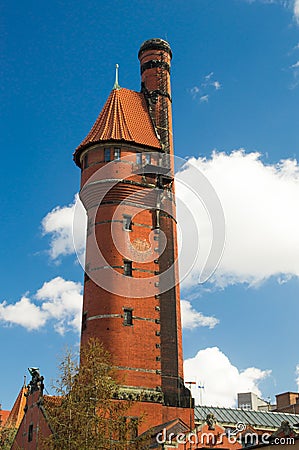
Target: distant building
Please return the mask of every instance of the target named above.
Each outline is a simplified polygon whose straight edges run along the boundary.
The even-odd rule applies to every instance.
[[[271,411],[275,410],[276,406],[277,405],[271,405],[270,402],[266,402],[266,401],[258,397],[255,393],[251,392],[246,392],[248,393],[238,393],[238,408],[246,410],[261,411]]]
[[[281,394],[276,395],[276,411],[278,412],[282,412],[294,414],[299,414],[299,393],[290,392],[286,392]]]
[[[241,423],[247,426],[252,426],[256,430],[272,433],[280,427],[282,422],[287,421],[290,425],[296,429],[299,422],[299,414],[294,414],[286,413],[257,411],[251,410],[232,408],[205,406],[197,406],[195,409],[195,424],[201,424],[205,423],[207,415],[211,414],[214,416],[217,423],[226,429],[235,429],[237,424]]]
[[[269,411],[261,411],[245,409],[239,409],[218,407],[199,406],[195,408],[195,422],[196,426],[205,424],[207,416],[214,416],[215,422],[225,430],[227,436],[229,437],[228,441],[231,445],[235,441],[245,447],[260,448],[273,448],[274,443],[276,449],[286,445],[292,445],[292,448],[299,448],[299,414],[282,413]]]

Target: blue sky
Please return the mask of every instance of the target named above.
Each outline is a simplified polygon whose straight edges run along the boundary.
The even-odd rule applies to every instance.
[[[30,1],[1,2],[1,29],[3,37],[1,45],[1,194],[2,221],[0,316],[0,338],[2,345],[2,362],[0,400],[4,409],[10,409],[29,366],[40,366],[49,391],[57,360],[66,344],[78,344],[77,321],[81,296],[82,270],[76,260],[69,242],[72,205],[79,186],[80,171],[72,161],[72,153],[88,132],[113,86],[115,63],[120,64],[120,85],[138,91],[140,86],[138,50],[144,40],[155,37],[169,40],[173,51],[172,78],[175,150],[177,155],[191,160],[210,179],[222,203],[227,220],[227,247],[215,277],[203,286],[196,283],[196,269],[193,278],[182,289],[183,308],[185,313],[184,352],[188,362],[186,373],[205,384],[204,402],[231,405],[235,397],[234,385],[243,390],[258,389],[264,398],[273,397],[278,392],[298,390],[296,368],[299,363],[297,348],[299,273],[299,215],[298,210],[299,176],[296,158],[299,146],[298,120],[299,108],[299,2],[230,0],[152,1],[53,1],[49,3]]]

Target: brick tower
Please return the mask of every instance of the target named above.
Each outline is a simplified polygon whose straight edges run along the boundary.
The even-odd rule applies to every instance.
[[[143,43],[138,54],[141,70],[141,93],[119,87],[117,76],[114,87],[90,132],[74,153],[74,161],[81,169],[81,187],[80,196],[88,217],[81,345],[90,337],[97,337],[110,353],[122,386],[120,398],[137,400],[133,407],[132,414],[146,413],[146,428],[179,418],[186,423],[193,422],[192,398],[183,381],[183,360],[177,258],[177,244],[173,174],[173,149],[170,74],[171,48],[165,40],[151,39]]]

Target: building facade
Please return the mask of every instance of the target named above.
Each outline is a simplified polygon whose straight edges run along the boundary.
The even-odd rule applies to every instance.
[[[299,393],[297,392],[287,392],[280,394],[276,395],[276,411],[281,412],[295,414],[299,414]]]

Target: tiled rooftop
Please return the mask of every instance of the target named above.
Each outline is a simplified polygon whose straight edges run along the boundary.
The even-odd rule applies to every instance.
[[[195,409],[195,422],[204,422],[208,414],[210,413],[214,414],[218,424],[222,426],[233,426],[233,424],[242,423],[246,425],[250,425],[256,428],[267,429],[276,429],[280,426],[282,421],[288,421],[291,426],[299,424],[299,414],[291,414],[275,412],[267,412],[248,410],[219,407],[198,406]]]
[[[8,417],[10,413],[10,411],[5,410],[1,410],[0,413],[0,425],[4,426],[6,423]]]
[[[161,145],[156,135],[152,121],[149,114],[144,94],[123,88],[112,90],[102,110],[93,126],[88,134],[76,150],[74,156],[75,161],[79,166],[79,156],[81,151],[89,145],[102,141],[110,141],[108,140],[122,141],[139,144],[150,147],[160,149]]]
[[[24,408],[26,404],[26,399],[25,394],[28,390],[26,386],[23,386],[20,391],[15,402],[11,411],[7,419],[6,425],[10,427],[17,428],[18,428],[23,418],[24,414]]]
[[[60,396],[58,396],[44,395],[43,400],[44,398],[44,404],[47,406],[58,406],[60,405],[62,401],[62,397]]]

